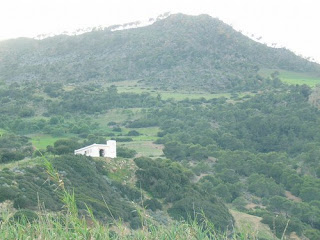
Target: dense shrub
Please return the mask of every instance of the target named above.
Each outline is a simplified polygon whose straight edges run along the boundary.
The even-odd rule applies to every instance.
[[[138,153],[135,150],[124,147],[117,147],[117,156],[119,157],[128,158],[132,158]]]
[[[70,153],[72,153],[81,146],[76,140],[70,139],[60,139],[55,142],[53,147],[47,147],[47,151],[49,151],[55,154],[60,155]]]
[[[135,130],[132,130],[128,132],[127,136],[138,136],[141,134],[139,132]]]
[[[13,161],[17,161],[23,159],[25,156],[22,152],[6,150],[2,150],[1,152],[0,150],[0,163],[5,163]]]
[[[112,138],[112,140],[116,140],[118,142],[131,142],[134,140],[132,138],[128,137],[121,137],[123,138],[119,137],[121,138]]]
[[[130,201],[139,202],[141,199],[142,198],[141,191],[140,191],[135,188],[133,188],[127,185],[125,185],[119,182],[114,181],[112,184],[118,189],[122,197],[129,199]]]
[[[38,215],[35,212],[28,209],[20,209],[13,215],[12,220],[20,222],[26,221],[31,223],[39,219]]]
[[[180,220],[180,219],[189,220],[189,216],[195,220],[194,211],[198,214],[203,213],[219,230],[224,230],[233,223],[233,219],[227,208],[213,195],[200,190],[197,185],[191,183],[190,178],[193,175],[179,164],[168,160],[159,159],[153,160],[149,158],[141,157],[134,160],[137,165],[140,169],[136,171],[137,180],[137,185],[150,193],[153,197],[160,198],[164,198],[166,203],[172,203],[172,207],[167,212],[174,218]],[[196,218],[201,222],[204,218],[202,217]]]
[[[172,207],[168,211],[171,217],[178,220],[182,219],[187,221],[191,219],[192,220],[197,220],[199,224],[205,223],[205,218],[212,222],[217,230],[225,230],[233,226],[233,219],[227,208],[221,203],[215,201],[213,202],[206,200],[202,199],[202,197],[198,196],[188,196],[174,203]]]
[[[6,200],[11,200],[15,198],[17,194],[17,189],[14,187],[9,186],[6,184],[7,186],[0,185],[0,202],[2,202]]]
[[[153,199],[149,199],[145,201],[144,200],[143,206],[144,206],[148,209],[153,210],[151,211],[162,210],[162,205],[157,199],[151,198]]]

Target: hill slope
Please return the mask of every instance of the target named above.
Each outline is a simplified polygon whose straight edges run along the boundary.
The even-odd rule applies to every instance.
[[[44,81],[80,82],[95,81],[104,81],[141,80],[140,84],[163,88],[175,88],[203,90],[204,89],[212,91],[230,89],[242,90],[255,88],[261,82],[261,78],[256,75],[259,68],[272,68],[297,71],[320,72],[320,66],[303,59],[284,49],[275,49],[256,42],[241,34],[222,22],[207,15],[191,16],[176,14],[146,27],[112,32],[110,28],[103,31],[95,31],[77,36],[69,36],[61,35],[43,40],[21,39],[5,41],[0,43],[0,80],[11,81],[39,80]]]

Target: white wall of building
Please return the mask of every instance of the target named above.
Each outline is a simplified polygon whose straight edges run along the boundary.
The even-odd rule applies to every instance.
[[[107,154],[105,155],[109,155],[107,156],[111,158],[115,158],[117,157],[116,146],[116,141],[114,140],[108,140],[107,143],[108,148],[106,152]]]
[[[78,155],[77,154],[89,156],[94,157],[104,157],[115,158],[117,157],[116,150],[116,141],[114,140],[109,140],[108,139],[107,144],[93,144],[89,146],[79,149],[76,150],[75,149],[74,154]]]

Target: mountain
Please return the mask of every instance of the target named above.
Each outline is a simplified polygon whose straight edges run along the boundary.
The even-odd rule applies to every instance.
[[[293,53],[285,49],[271,48],[256,42],[243,35],[221,21],[207,15],[191,16],[180,14],[175,14],[146,27],[117,31],[109,29],[94,31],[77,36],[71,36],[61,35],[41,40],[28,39],[24,38],[0,42],[0,79],[8,81],[27,81],[31,80],[73,82],[140,80],[141,84],[164,88],[220,90],[237,88],[241,90],[250,88],[254,84],[261,80],[257,75],[258,68],[273,68],[297,71],[320,72],[320,66],[297,56]]]

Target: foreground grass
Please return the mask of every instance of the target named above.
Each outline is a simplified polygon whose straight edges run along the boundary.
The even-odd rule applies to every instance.
[[[238,233],[234,233],[229,235],[215,232],[214,227],[207,222],[200,225],[194,221],[190,223],[180,222],[174,222],[168,226],[151,224],[145,221],[143,226],[138,230],[133,231],[128,229],[122,222],[115,222],[114,224],[106,225],[102,224],[93,218],[92,212],[87,212],[91,219],[78,217],[77,213],[71,203],[72,210],[67,208],[64,214],[58,215],[51,215],[43,211],[38,215],[38,219],[31,222],[24,217],[17,221],[12,221],[9,214],[3,214],[0,224],[0,239],[5,239],[9,240],[18,239],[90,239],[122,239],[126,240],[141,239],[149,240],[170,239],[182,240],[191,239],[217,240],[228,239],[238,240],[253,239],[259,239],[252,235]],[[71,194],[69,201],[73,201]]]
[[[64,183],[59,174],[53,167],[49,161],[43,157],[44,164],[51,182],[55,182],[57,186],[56,193],[60,198],[64,205],[64,209],[61,213],[53,215],[47,212],[40,205],[37,216],[30,217],[28,218],[22,215],[19,219],[13,220],[12,216],[7,212],[0,215],[0,239],[5,239],[9,240],[14,239],[82,239],[151,239],[178,239],[176,240],[194,239],[257,239],[253,236],[239,233],[234,233],[230,235],[215,232],[214,227],[210,222],[206,221],[199,224],[195,220],[189,223],[183,222],[173,222],[168,226],[153,224],[150,220],[144,219],[145,214],[140,213],[142,226],[139,230],[131,230],[127,228],[125,224],[114,220],[112,224],[103,224],[96,220],[91,210],[88,207],[86,217],[81,217],[78,212],[74,193],[70,193],[64,188]]]
[[[88,226],[85,220],[79,221],[74,219],[65,219],[65,221],[61,221],[56,218],[43,216],[37,221],[30,223],[25,220],[18,222],[11,223],[6,220],[0,225],[0,238],[3,239],[80,239],[184,239],[227,239],[227,237],[223,235],[219,235],[211,236],[206,234],[201,228],[196,225],[193,225],[181,223],[166,227],[162,226],[158,227],[152,226],[146,226],[140,230],[128,233],[123,225],[118,225],[111,230],[110,227],[95,223],[94,226]],[[242,237],[243,238],[232,238],[235,239],[247,239]],[[66,220],[68,221],[68,226],[66,226]]]

